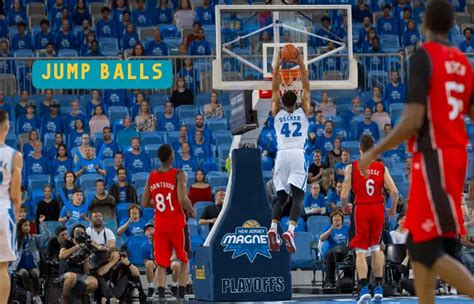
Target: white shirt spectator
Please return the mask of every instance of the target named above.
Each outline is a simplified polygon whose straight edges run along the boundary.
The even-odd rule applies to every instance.
[[[107,241],[108,242],[112,240],[115,242],[116,238],[113,232],[109,229],[104,227],[101,231],[97,232],[96,230],[91,227],[86,228],[86,233],[91,236],[92,241],[96,242],[98,244],[103,245],[107,245]]]
[[[394,244],[406,244],[407,237],[408,235],[408,231],[406,231],[403,233],[402,234],[399,230],[395,230],[390,232],[391,237]]]

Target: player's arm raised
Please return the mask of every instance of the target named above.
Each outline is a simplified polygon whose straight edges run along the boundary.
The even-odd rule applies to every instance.
[[[19,213],[22,199],[21,198],[21,190],[22,176],[23,162],[23,158],[20,152],[15,152],[12,165],[12,177],[10,189],[10,197],[13,204],[13,208],[15,216],[15,220],[18,221],[19,219]]]
[[[281,103],[280,92],[280,72],[281,60],[280,53],[278,52],[273,72],[272,81],[272,114],[274,118],[277,115],[281,108],[280,101]]]
[[[397,205],[399,197],[398,190],[387,168],[385,168],[384,173],[384,182],[386,189],[388,189],[391,200],[391,206],[389,215],[392,216],[390,217],[395,216],[396,212]]]
[[[195,216],[195,211],[190,200],[187,195],[186,189],[187,177],[186,173],[183,171],[179,171],[177,174],[177,189],[178,199],[181,204],[182,208],[187,212],[190,217],[194,218]]]
[[[152,203],[151,202],[151,195],[149,185],[149,177],[148,177],[142,196],[142,206],[143,208],[154,207]]]
[[[300,52],[298,50],[298,55],[296,61],[296,62],[300,67],[301,72],[302,90],[301,104],[300,105],[301,107],[307,115],[309,114],[310,104],[310,85],[309,81],[308,70],[307,70],[302,56]]]
[[[351,210],[348,210],[349,194],[351,190],[352,184],[352,165],[348,165],[346,168],[345,172],[345,176],[341,193],[341,205],[343,212],[347,213]]]

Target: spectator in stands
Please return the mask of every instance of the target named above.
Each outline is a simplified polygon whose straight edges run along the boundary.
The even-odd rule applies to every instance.
[[[334,168],[335,164],[341,161],[342,152],[341,147],[342,140],[339,136],[334,139],[334,145],[333,149],[329,152],[327,153],[325,161],[325,166],[328,168]]]
[[[347,247],[349,228],[344,222],[344,216],[342,212],[338,211],[331,212],[331,224],[327,226],[322,230],[325,232],[320,235],[320,241],[325,242],[324,249],[324,260],[326,265],[325,274],[325,280],[324,285],[326,288],[334,286],[335,267],[336,263],[342,261],[350,251],[351,249]],[[344,277],[351,277],[350,271],[344,270]],[[336,254],[335,248],[339,247]]]
[[[156,265],[155,263],[153,246],[154,240],[154,225],[151,223],[147,223],[144,228],[144,233],[147,238],[147,242],[142,245],[140,249],[141,255],[143,257],[146,274],[148,285],[148,291],[147,296],[152,298],[155,291],[155,285],[154,281]]]
[[[218,95],[217,91],[213,91],[212,90],[211,95],[210,103],[204,105],[204,117],[207,119],[215,117],[219,118],[223,118],[224,116],[224,109],[223,105],[218,103]]]
[[[58,221],[68,227],[71,227],[78,223],[85,224],[83,225],[89,226],[88,210],[88,206],[84,203],[83,191],[78,187],[74,187],[72,196],[72,200],[70,204],[69,203],[65,203],[62,208],[60,214]]]
[[[196,157],[197,159],[200,163],[207,159],[211,158],[213,155],[213,151],[210,143],[206,141],[202,134],[202,131],[196,129],[194,139],[191,146],[192,156]]]
[[[334,131],[334,124],[332,121],[328,120],[324,123],[324,132],[322,135],[318,136],[315,143],[313,147],[313,150],[320,150],[322,154],[322,158],[323,156],[324,160],[328,152],[332,151],[334,148],[334,141],[336,137],[336,135]]]
[[[10,104],[5,102],[5,95],[3,90],[0,90],[0,110],[3,110],[7,112],[12,119],[14,117],[13,114],[12,108]]]
[[[127,91],[124,89],[107,89],[109,90],[104,90],[103,98],[103,102],[109,106],[109,107],[114,106],[126,106],[127,100]]]
[[[379,131],[379,133],[384,131],[384,126],[391,123],[391,118],[388,112],[385,111],[384,104],[380,102],[376,104],[376,110],[372,115],[371,120],[377,124]]]
[[[28,103],[26,107],[26,114],[20,116],[17,122],[17,130],[16,134],[21,136],[19,137],[21,138],[23,134],[31,132],[33,130],[39,130],[40,126],[40,122],[36,115],[35,114],[35,110],[36,106],[32,103]]]
[[[103,176],[105,176],[105,172],[104,165],[98,158],[94,157],[94,153],[91,147],[87,147],[85,151],[85,158],[78,161],[74,168],[76,177],[80,177],[81,175],[88,174],[99,174]]]
[[[320,214],[322,215],[326,214],[326,202],[325,198],[320,192],[320,186],[318,182],[314,182],[312,183],[311,184],[311,190],[310,192],[306,194],[304,201],[304,207],[306,215],[316,215]]]
[[[373,28],[372,28],[368,31],[366,39],[362,41],[360,46],[360,50],[362,53],[366,53],[373,48],[372,47],[372,42],[374,38],[377,38],[377,34],[375,29]]]
[[[59,261],[59,254],[61,246],[61,244],[65,241],[69,239],[67,228],[61,225],[56,227],[55,232],[55,237],[50,238],[47,245],[46,256],[48,260],[53,261]]]
[[[95,40],[92,40],[90,44],[90,48],[85,55],[85,57],[103,57],[104,55],[100,50],[98,41],[94,39]]]
[[[369,71],[383,71],[387,70],[389,66],[387,57],[382,56],[371,56],[367,58],[366,59],[365,63],[368,70]],[[381,47],[380,43],[380,39],[377,37],[373,37],[371,43],[372,47],[368,50],[367,51],[368,54],[383,54],[384,52]]]
[[[109,119],[104,113],[103,106],[99,105],[95,107],[95,111],[89,122],[90,136],[92,137],[96,134],[102,132],[104,128],[109,127],[110,127],[110,123]]]
[[[60,212],[60,204],[57,200],[52,197],[53,189],[52,185],[47,185],[43,187],[43,199],[39,202],[35,212],[36,218],[35,223],[36,221],[36,231],[37,233],[41,232],[41,223],[42,223],[41,219],[43,218],[43,221],[58,221]]]
[[[410,182],[411,178],[412,161],[412,157],[410,156],[408,157],[406,157],[404,165],[404,175],[407,181]]]
[[[137,0],[136,5],[137,3],[137,7],[133,10],[132,15],[132,22],[138,27],[144,27],[151,26],[153,23],[151,11],[147,10],[145,7],[145,0]]]
[[[331,27],[331,18],[328,16],[323,16],[320,20],[322,27],[316,34],[317,35],[324,38],[329,39],[333,39],[333,40],[337,39],[332,28]],[[327,44],[328,40],[324,40],[320,38],[316,39],[312,38],[314,39],[310,39],[310,45],[312,45],[316,48],[320,47],[328,45]]]
[[[29,156],[33,153],[34,147],[39,144],[40,145],[42,144],[40,140],[39,139],[38,131],[36,129],[30,131],[28,137],[27,141],[23,143],[21,147],[21,151],[23,155],[24,159],[25,158]]]
[[[69,142],[68,146],[74,151],[74,148],[85,144],[85,141],[89,142],[89,136],[85,129],[84,122],[82,119],[77,119],[75,122],[74,126],[74,130],[72,130],[69,134]]]
[[[402,162],[405,158],[405,149],[404,144],[402,144],[397,147],[391,150],[389,150],[383,153],[383,157],[393,157],[395,156],[398,160],[402,160]],[[384,134],[385,138],[392,130],[392,126],[390,124],[386,124],[384,127]]]
[[[74,263],[70,261],[70,257],[77,256],[78,251],[80,253],[82,247],[78,241],[85,232],[85,226],[81,224],[78,224],[73,227],[71,232],[72,238],[71,240],[65,240],[61,245],[59,256],[61,261],[60,274],[59,278],[62,282],[63,288],[62,303],[69,303],[69,298],[73,288],[82,296],[82,293],[87,294],[93,293],[98,288],[98,283],[96,278],[87,274],[90,268],[88,255],[82,261]]]
[[[88,134],[84,132],[83,133],[80,138],[81,141],[79,146],[75,147],[73,146],[71,153],[73,157],[73,160],[74,164],[75,164],[81,160],[86,158],[86,151],[89,147],[90,148],[92,149],[94,156],[96,151],[90,144],[90,138]]]
[[[17,25],[18,27],[18,23],[22,22],[26,24],[28,21],[28,19],[26,15],[26,11],[24,7],[23,6],[22,1],[18,0],[13,0],[13,2],[11,8],[7,8],[8,10],[7,18],[9,26],[13,26]]]
[[[398,19],[392,16],[391,13],[391,6],[390,4],[386,4],[383,9],[383,16],[377,20],[377,33],[380,35],[399,35],[398,20]]]
[[[24,89],[28,90],[31,94],[36,94],[36,89],[32,84],[32,73],[33,59],[29,59],[25,61],[25,65],[20,69],[19,70],[17,78],[19,83],[20,89]]]
[[[132,138],[139,137],[139,133],[133,128],[132,127],[132,123],[131,118],[127,116],[123,120],[123,124],[124,128],[117,133],[116,136],[117,140],[116,140],[118,145],[122,147],[129,144],[131,139]]]
[[[359,42],[358,40],[359,46],[359,50],[362,50],[362,46],[365,41],[368,41],[368,34],[371,29],[374,29],[373,25],[372,25],[370,17],[367,17],[367,16],[363,18],[363,26],[359,31]]]
[[[126,168],[121,167],[116,170],[118,179],[117,182],[113,184],[110,188],[109,193],[115,200],[116,204],[125,203],[130,203],[137,204],[138,200],[137,199],[137,194],[134,186],[127,182],[127,172]]]
[[[50,89],[48,89],[43,91],[44,96],[44,100],[38,103],[40,104],[37,105],[38,109],[38,110],[37,114],[41,117],[43,117],[45,115],[49,114],[50,110],[51,104],[56,103],[58,103],[58,101],[54,99],[53,98],[53,91]]]
[[[186,87],[186,83],[184,77],[178,77],[176,81],[176,85],[175,89],[172,94],[170,101],[174,104],[172,105],[176,108],[182,105],[193,105],[194,103],[192,91],[187,88]]]
[[[194,11],[193,11],[189,0],[180,0],[179,3],[177,10],[174,16],[174,20],[179,32],[181,32],[184,27],[190,27],[193,23],[195,16]]]
[[[169,1],[167,0],[159,0],[159,4],[156,8],[154,15],[154,24],[172,24],[174,20],[174,17],[173,10],[169,5]]]
[[[128,207],[128,218],[122,219],[120,223],[117,232],[117,236],[121,236],[124,232],[127,237],[136,236],[144,236],[144,231],[143,229],[146,224],[145,220],[141,216],[141,211],[140,206],[136,204],[133,204]]]
[[[41,31],[37,33],[36,34],[34,38],[35,43],[34,46],[35,50],[46,49],[46,46],[50,43],[54,43],[54,37],[51,31],[50,30],[50,24],[48,20],[49,19],[44,19],[40,21],[40,25]]]
[[[215,142],[214,137],[211,130],[205,125],[205,123],[203,115],[199,114],[195,116],[195,125],[189,129],[188,134],[188,138],[191,143],[194,142],[195,135],[195,131],[197,130],[201,131],[204,138],[207,143],[212,144]]]
[[[263,50],[263,44],[266,43],[270,43],[272,42],[272,38],[270,34],[267,30],[260,32],[258,43],[253,44],[252,47],[252,54],[258,56],[258,54],[262,54]]]
[[[139,38],[138,34],[135,29],[135,27],[133,23],[128,23],[126,26],[125,31],[122,36],[121,41],[121,45],[122,49],[129,49],[134,48],[135,45],[139,42]]]
[[[164,106],[165,110],[165,111],[158,119],[158,131],[177,131],[179,128],[179,119],[178,115],[174,113],[174,109],[173,104],[171,101],[167,101]]]
[[[144,46],[139,42],[138,42],[134,45],[133,50],[130,56],[131,57],[137,57],[146,56]]]
[[[185,50],[188,50],[191,43],[193,41],[197,39],[198,39],[199,33],[200,28],[201,30],[201,24],[198,22],[194,22],[192,26],[194,31],[187,35],[185,43]]]
[[[357,97],[352,98],[351,103],[352,105],[350,110],[343,114],[343,118],[344,118],[346,125],[346,127],[349,131],[351,128],[351,122],[355,119],[357,119],[362,120],[363,114],[363,109],[361,105],[361,100],[359,96],[355,96]]]
[[[196,18],[195,16],[196,21],[200,23],[202,25],[211,25],[215,24],[214,17],[214,11],[213,7],[210,3],[210,0],[204,0],[202,6],[197,7],[195,11],[196,11]]]
[[[97,37],[101,38],[104,37],[110,37],[117,38],[116,28],[116,24],[115,21],[111,20],[110,17],[110,9],[106,6],[101,9],[101,11],[102,19],[98,21],[96,25],[96,29]]]
[[[96,36],[94,32],[91,31],[86,34],[84,40],[81,40],[80,51],[80,56],[86,56],[91,50],[93,41],[96,41]]]
[[[315,102],[311,102],[310,104],[309,111],[307,114],[307,118],[310,124],[312,123],[316,123],[316,113],[315,108],[316,110],[316,104]]]
[[[118,169],[123,167],[123,159],[124,161],[123,153],[119,151],[114,154],[114,165],[110,167],[106,168],[106,182],[108,186],[110,186],[117,182],[118,182],[118,178],[117,171]],[[129,180],[127,175],[127,181]]]
[[[385,106],[386,101],[384,100],[381,92],[381,88],[378,86],[373,86],[372,89],[372,95],[366,102],[366,106],[371,108],[372,111],[376,111],[376,104],[380,103],[384,103]]]
[[[20,209],[18,217],[20,219],[27,219],[31,217],[28,214],[28,209],[25,205],[29,203],[26,201],[24,201],[20,207]],[[23,186],[22,188],[22,192],[26,192],[25,188]]]
[[[332,117],[336,116],[336,106],[334,102],[329,96],[328,92],[323,92],[321,95],[321,101],[318,107],[318,110],[321,110],[326,118],[330,116]]]
[[[78,49],[77,41],[77,37],[75,35],[73,31],[70,27],[70,25],[69,21],[65,20],[63,20],[61,29],[57,32],[56,37],[56,48],[57,50],[66,49]]]
[[[149,156],[145,151],[141,149],[140,143],[140,139],[138,137],[131,140],[131,150],[125,152],[125,166],[132,177],[134,173],[143,172],[150,172],[151,166],[151,160]]]
[[[55,47],[53,43],[48,43],[46,46],[46,51],[44,52],[39,53],[39,57],[45,57],[47,58],[56,57],[57,55],[54,48]]]
[[[86,5],[86,4],[85,0],[77,0],[77,3],[74,12],[72,13],[72,17],[73,21],[76,26],[83,25],[83,22],[86,21],[89,23],[91,22],[91,16]]]
[[[86,121],[86,117],[81,113],[80,106],[78,100],[74,100],[70,102],[71,111],[70,112],[65,114],[64,117],[64,124],[65,128],[64,129],[66,133],[66,134],[70,134],[74,129],[75,131],[76,120],[80,119],[82,122]]]
[[[114,158],[114,155],[120,150],[118,145],[112,138],[112,130],[111,128],[107,126],[102,129],[103,139],[101,142],[96,142],[97,152],[98,150],[97,157],[101,160]]]
[[[177,76],[184,77],[185,81],[186,81],[186,85],[192,92],[196,92],[199,88],[200,84],[199,78],[200,78],[199,74],[199,70],[195,67],[194,68],[192,60],[189,56],[184,59],[184,65],[181,66]]]
[[[178,139],[172,143],[172,146],[175,153],[175,156],[182,155],[182,144],[188,142],[188,129],[186,125],[182,125],[181,127],[180,125]]]
[[[76,178],[75,174],[71,171],[65,173],[63,178],[64,182],[64,186],[62,188],[58,189],[57,188],[58,198],[62,206],[64,206],[72,203],[73,195],[76,185],[75,187]]]
[[[353,7],[352,12],[353,18],[353,22],[360,23],[366,18],[372,18],[372,13],[369,6],[365,4],[365,0],[358,0],[358,4],[357,5]]]
[[[342,189],[342,182],[337,182],[336,185],[335,189],[330,191],[328,194],[327,201],[331,212],[341,210],[341,199],[340,197]]]
[[[320,182],[323,174],[323,170],[324,168],[322,162],[322,154],[320,150],[316,150],[313,154],[313,163],[309,166],[308,173],[308,184],[311,184],[315,182]]]
[[[155,29],[153,32],[153,40],[149,41],[146,45],[145,47],[146,51],[146,55],[151,56],[168,56],[169,54],[168,48],[166,44],[161,38],[161,33],[159,29]]]
[[[23,174],[24,182],[27,184],[30,176],[37,175],[45,175],[43,174],[49,175],[51,172],[49,159],[43,155],[42,150],[43,152],[43,147],[41,142],[34,146],[33,153],[25,159],[25,165],[23,169],[24,176]]]
[[[132,119],[136,119],[135,118],[139,113],[141,109],[141,106],[142,102],[146,100],[145,97],[144,93],[139,90],[136,92],[134,92],[135,96],[134,94],[135,99],[134,99],[132,104],[131,115]]]
[[[96,190],[93,196],[91,201],[86,204],[90,207],[89,208],[90,213],[99,212],[105,220],[116,220],[116,204],[115,198],[108,193],[105,189],[105,181],[101,179],[96,181]]]
[[[336,182],[342,182],[344,181],[344,177],[345,169],[347,165],[351,164],[350,153],[348,150],[342,150],[341,158],[340,162],[337,162],[334,166],[335,175],[334,177]]]
[[[135,117],[135,125],[137,132],[151,132],[156,131],[156,119],[154,115],[150,112],[150,107],[148,102],[147,101],[143,101],[140,105],[140,110],[139,114]]]
[[[52,177],[58,176],[62,177],[65,173],[73,170],[73,160],[69,157],[68,152],[66,145],[62,144],[59,144],[57,148],[57,153],[55,158],[51,160],[51,173]]]
[[[465,37],[465,41],[461,42],[461,43],[459,46],[460,50],[463,52],[472,52],[472,51],[474,48],[474,40],[472,40],[472,28],[468,27],[466,27],[463,31],[463,33]]]
[[[426,8],[425,4],[423,0],[416,0],[412,2],[414,3],[413,10],[413,17],[415,21],[417,24],[421,24],[422,22],[423,16]]]
[[[0,21],[0,37],[4,38],[8,37],[8,32],[9,32],[7,20],[4,18],[3,17]],[[3,6],[1,11],[2,15],[6,15],[5,14],[3,11]]]
[[[186,142],[181,144],[182,155],[175,155],[175,160],[174,167],[182,170],[189,174],[192,172],[196,172],[196,171],[199,167],[199,162],[197,158],[191,154],[190,144]]]
[[[356,134],[356,138],[354,139],[358,140],[363,134],[367,134],[371,135],[377,142],[379,139],[379,132],[378,125],[374,122],[373,122],[371,118],[372,116],[372,111],[369,107],[365,107],[364,112],[364,120],[358,123],[357,125]]]
[[[199,220],[199,225],[208,225],[209,229],[209,231],[211,230],[219,215],[222,209],[223,203],[224,205],[225,196],[226,194],[225,189],[217,189],[215,195],[214,194],[215,200],[215,204],[213,205],[206,206]]]
[[[405,0],[398,0],[398,2],[396,6],[394,6],[393,11],[393,16],[397,18],[403,18],[403,13],[406,8],[410,8],[410,4],[409,1]],[[404,29],[399,29],[402,30]]]
[[[121,17],[117,17],[122,20],[120,22],[116,20],[117,28],[117,36],[119,44],[119,46],[121,45],[121,41],[124,34],[126,30],[127,25],[130,24],[131,24],[131,14],[128,10],[124,10],[121,14],[118,15]]]
[[[205,39],[204,30],[203,28],[200,28],[198,32],[197,39],[193,40],[190,44],[188,50],[188,54],[192,56],[197,56],[212,55],[212,49],[210,43]],[[180,0],[183,2],[189,1],[187,0]],[[266,33],[265,31],[262,33]]]
[[[195,173],[195,183],[193,183],[190,187],[188,192],[188,196],[193,205],[198,202],[203,201],[212,201],[212,193],[211,186],[206,181],[205,174],[202,170],[198,169]]]
[[[316,119],[315,123],[310,123],[308,130],[308,136],[312,144],[313,142],[313,145],[316,138],[324,133],[324,115],[322,111],[318,109],[315,113]]]
[[[27,291],[30,292],[33,297],[33,303],[42,303],[40,296],[41,287],[40,282],[40,273],[39,269],[41,260],[40,251],[50,236],[50,232],[44,223],[44,216],[40,216],[40,224],[42,227],[42,234],[31,234],[29,221],[21,218],[16,225],[17,235],[17,258],[9,267],[10,271],[15,272],[22,282]]]
[[[410,7],[406,7],[403,9],[402,16],[399,20],[399,24],[400,34],[402,34],[407,30],[407,26],[409,21],[412,20],[411,13],[411,9]],[[402,42],[403,44],[403,40],[402,38]]]
[[[410,19],[407,23],[407,26],[402,38],[402,46],[406,48],[406,47],[411,46],[416,46],[421,39],[421,36],[418,30],[414,21]]]
[[[391,81],[390,83],[386,85],[384,98],[386,100],[387,106],[388,108],[393,103],[405,103],[406,101],[406,89],[405,85],[399,82],[400,79],[398,71],[394,70],[395,71],[391,71]]]
[[[73,22],[71,15],[70,17],[69,9],[66,7],[65,6],[62,10],[60,15],[52,20],[52,27],[53,31],[57,32],[60,28],[62,24],[63,21],[68,21],[69,24],[73,29],[74,25],[74,20]]]
[[[123,15],[126,11],[129,15],[130,13],[127,1],[125,0],[118,0],[114,2],[117,5],[112,5],[113,10],[112,13],[112,20],[118,24],[122,22],[123,22]]]
[[[407,217],[403,214],[399,214],[398,219],[398,227],[396,230],[390,231],[390,235],[392,239],[393,244],[406,244],[408,235],[408,230],[404,227],[404,223]]]
[[[75,26],[81,26],[81,31],[80,29],[77,33],[78,40],[78,44],[80,47],[82,53],[82,46],[85,45],[90,46],[90,43],[86,43],[88,42],[88,35],[91,33],[94,33],[92,28],[90,24],[92,22],[89,20],[85,19]],[[95,33],[92,40],[91,38],[89,42],[92,42],[95,38]]]
[[[24,90],[22,90],[21,95],[19,102],[15,105],[15,116],[17,119],[23,115],[27,114],[26,113],[26,108],[28,104],[32,103],[32,101],[30,101],[30,97],[28,91]]]

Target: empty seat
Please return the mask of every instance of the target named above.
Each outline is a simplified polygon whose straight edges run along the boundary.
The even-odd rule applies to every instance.
[[[18,140],[16,134],[12,133],[8,133],[5,140],[5,143],[9,146],[15,149],[18,149]]]
[[[143,208],[142,211],[142,218],[147,222],[153,221],[154,217],[154,208]]]
[[[81,176],[80,176],[78,180],[81,188],[84,191],[89,188],[95,188],[96,181],[104,178],[102,175],[98,174],[86,174]]]
[[[128,250],[130,262],[136,266],[143,266],[144,259],[143,258],[141,249],[142,245],[149,241],[148,240],[146,236],[130,236],[124,244]]]
[[[306,231],[306,225],[304,219],[300,217],[297,222],[297,227],[295,228],[295,232],[302,232]],[[284,232],[285,231],[288,230],[289,223],[290,219],[290,217],[283,217],[280,222],[283,227]]]
[[[112,122],[117,121],[115,120],[120,120],[124,118],[129,115],[128,108],[124,106],[113,106],[108,109],[109,120]]]
[[[169,100],[169,96],[167,94],[163,94],[157,93],[159,94],[153,94],[148,96],[148,99],[150,103],[151,108],[154,108],[158,106],[161,107]]]
[[[16,77],[12,74],[0,74],[0,90],[2,90],[6,96],[11,96],[16,95],[18,94],[18,90]]]
[[[227,120],[224,118],[212,118],[206,120],[207,126],[214,132],[218,130],[226,130],[228,127]]]
[[[116,53],[113,55],[116,55],[119,49],[118,45],[118,41],[117,38],[111,37],[101,37],[100,39],[99,37],[99,42],[100,50],[103,52],[112,52]]]
[[[45,15],[45,8],[43,3],[36,3],[32,2],[34,3],[28,3],[27,6],[27,16],[36,15]]]
[[[143,188],[145,186],[148,179],[149,173],[145,172],[140,172],[132,175],[132,180],[137,189],[139,188]]]
[[[232,143],[233,139],[231,132],[227,130],[217,130],[212,132],[216,141],[216,145],[218,146],[221,144],[225,144],[229,145]]]
[[[36,174],[34,175],[29,175],[28,178],[28,188],[29,190],[38,189],[43,189],[43,187],[50,184],[50,176],[45,174]]]
[[[116,208],[117,222],[120,224],[123,220],[128,218],[128,207],[133,204],[129,203],[119,203],[121,204],[117,204]]]
[[[141,140],[141,144],[142,146],[159,144],[163,144],[165,141],[166,133],[164,132],[156,131],[154,132],[142,132],[140,135]]]
[[[312,216],[308,217],[307,222],[308,232],[310,232],[315,236],[319,236],[323,231],[324,227],[330,224],[329,218],[326,216],[318,215],[314,215],[316,216]]]
[[[210,103],[210,94],[208,93],[197,93],[194,99],[194,104],[198,106],[202,106],[206,104]]]
[[[297,249],[295,253],[291,255],[291,266],[292,270],[298,269],[307,270],[313,269],[313,266],[315,258],[312,253],[311,247],[311,243],[314,239],[312,234],[308,232],[296,232],[294,237],[295,245]]]
[[[14,57],[33,57],[35,56],[33,51],[29,49],[20,49],[15,51],[14,52]]]
[[[58,57],[78,57],[78,52],[74,49],[60,49],[58,52]]]
[[[190,117],[194,119],[194,117],[198,114],[198,110],[196,106],[192,105],[183,105],[176,108],[176,112],[178,115],[180,119],[188,118]]]
[[[352,154],[350,155],[355,155],[359,154],[359,144],[361,144],[357,141],[344,141],[342,144],[342,148],[347,150]]]
[[[149,144],[145,145],[145,151],[149,156],[151,159],[156,158],[158,149],[161,147],[162,143],[158,143],[160,144]]]

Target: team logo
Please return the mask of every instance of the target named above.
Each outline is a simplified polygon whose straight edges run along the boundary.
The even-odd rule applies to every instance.
[[[257,255],[260,255],[267,258],[271,258],[267,233],[267,227],[261,227],[259,223],[255,220],[248,220],[243,223],[242,227],[236,227],[234,233],[229,233],[225,234],[220,244],[225,247],[223,252],[233,252],[232,259],[234,259],[244,255],[248,258],[251,263],[253,263]]]

